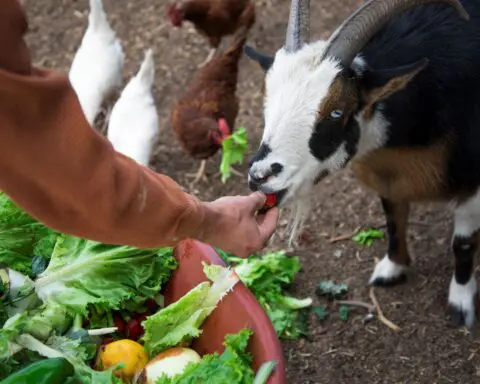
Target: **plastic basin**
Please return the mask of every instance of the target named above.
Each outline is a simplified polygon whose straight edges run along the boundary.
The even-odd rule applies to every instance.
[[[193,342],[192,347],[201,355],[217,352],[222,353],[224,349],[223,343],[225,334],[237,333],[244,328],[249,328],[254,332],[250,339],[249,349],[253,356],[253,367],[255,371],[266,361],[274,360],[278,363],[267,384],[286,384],[285,367],[282,347],[274,329],[267,315],[254,296],[242,282],[238,282],[232,291],[222,300],[214,311],[203,324],[201,336]],[[175,251],[175,256],[179,262],[179,267],[173,274],[164,291],[166,305],[176,301],[198,284],[208,280],[203,272],[202,263],[226,265],[213,248],[197,241],[187,240],[178,245]]]

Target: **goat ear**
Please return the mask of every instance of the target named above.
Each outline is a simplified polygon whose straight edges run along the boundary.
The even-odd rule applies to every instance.
[[[420,72],[428,65],[429,60],[425,58],[414,63],[394,68],[381,70],[367,70],[362,80],[364,101],[367,109],[406,87],[407,84]]]
[[[254,61],[255,61],[259,64],[263,71],[266,72],[269,70],[272,65],[274,61],[274,57],[268,56],[260,53],[255,50],[251,47],[247,45],[245,45],[244,49],[245,55]]]

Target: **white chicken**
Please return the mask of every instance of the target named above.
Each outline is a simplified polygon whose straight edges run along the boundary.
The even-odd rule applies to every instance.
[[[122,74],[125,58],[121,43],[109,23],[103,7],[102,0],[90,0],[90,11],[88,19],[88,27],[84,35],[79,48],[74,57],[69,74],[70,81],[75,91],[88,122],[92,125],[101,108],[103,102],[115,92],[122,84]]]
[[[155,76],[155,67],[153,57],[153,51],[150,49],[146,52],[144,60],[137,74],[131,79],[122,92],[118,100],[112,109],[108,126],[107,136],[115,150],[135,160],[140,164],[148,166],[153,146],[155,142],[159,129],[159,124],[157,111],[153,94],[153,87]]]

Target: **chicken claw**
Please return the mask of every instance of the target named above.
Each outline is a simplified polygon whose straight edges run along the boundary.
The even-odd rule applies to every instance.
[[[219,48],[212,48],[209,53],[207,57],[198,67],[200,68],[204,66],[210,61],[212,60],[212,59],[215,55],[218,49]]]
[[[206,167],[206,160],[202,160],[199,168],[196,174],[188,174],[184,175],[188,178],[192,178],[193,177],[194,179],[192,183],[190,183],[190,188],[197,184],[200,180],[207,181],[208,181],[207,177],[205,173]]]

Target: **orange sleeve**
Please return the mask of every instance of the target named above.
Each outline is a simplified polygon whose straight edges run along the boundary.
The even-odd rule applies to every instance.
[[[140,247],[154,247],[164,245],[173,245],[184,238],[196,238],[205,221],[204,208],[196,198],[183,192],[179,186],[167,176],[160,175],[115,151],[109,141],[90,127],[84,116],[77,98],[66,76],[60,73],[32,68],[28,50],[23,38],[27,25],[23,11],[16,0],[3,0],[2,11],[0,15],[0,188],[25,210],[45,224],[65,233],[111,244],[125,244]]]

